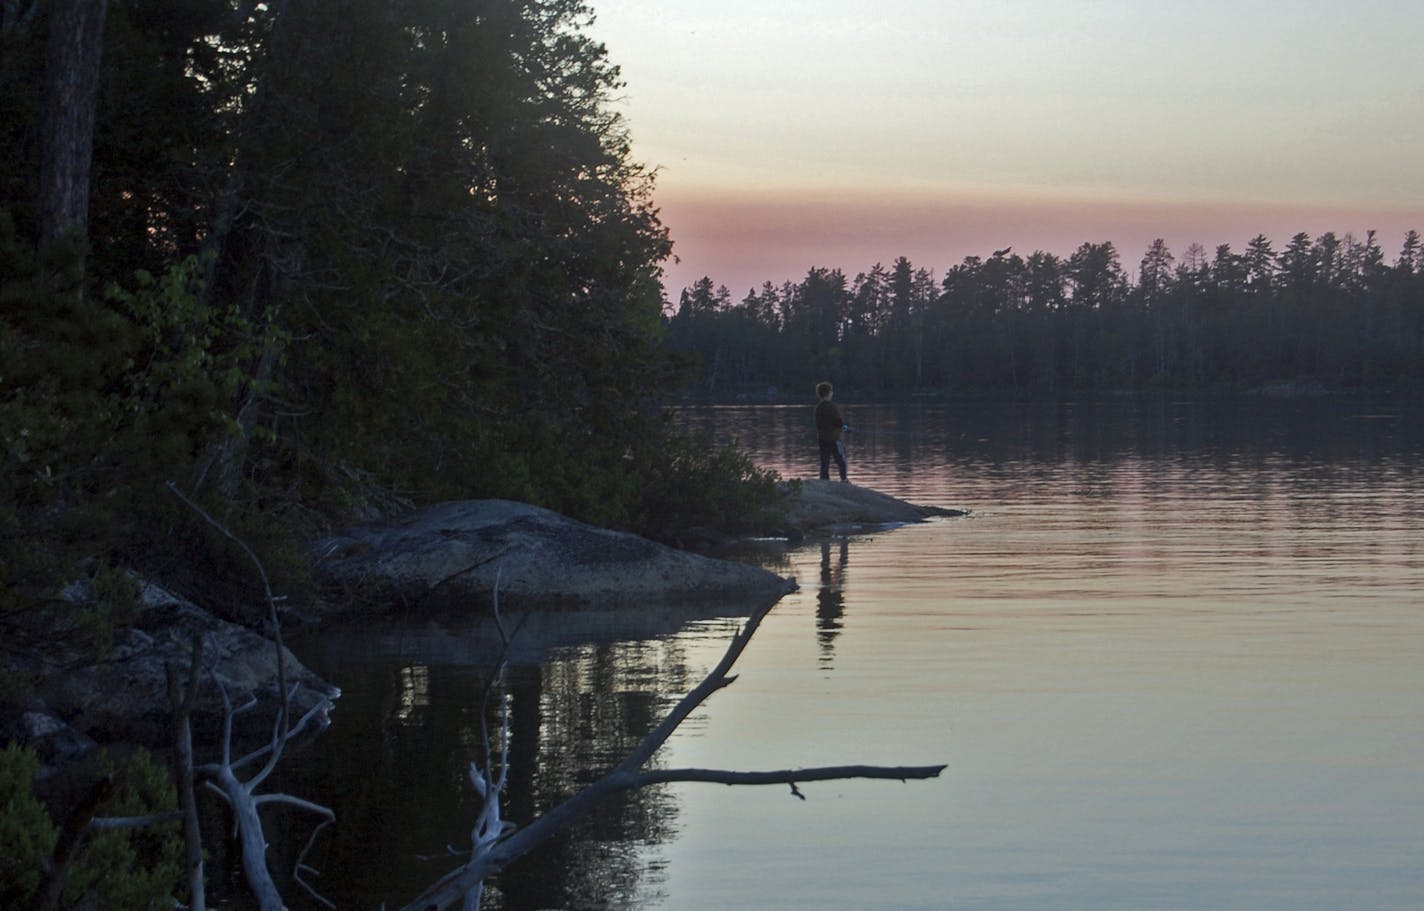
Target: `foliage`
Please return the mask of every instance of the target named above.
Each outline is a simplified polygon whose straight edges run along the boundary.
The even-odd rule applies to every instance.
[[[636,525],[655,538],[676,542],[688,529],[709,529],[732,534],[778,527],[778,520],[784,517],[784,499],[778,491],[779,475],[756,467],[744,453],[732,447],[714,445],[709,438],[691,436],[682,431],[668,428],[658,452],[646,460],[645,474],[639,481],[641,500]]]
[[[92,906],[119,911],[152,911],[172,907],[176,887],[182,874],[182,847],[177,820],[130,829],[109,830],[92,833],[66,883],[63,902],[66,907]],[[166,771],[141,750],[128,759],[116,773],[122,784],[114,799],[103,809],[106,816],[136,817],[173,809],[177,806],[175,790]]]
[[[538,503],[595,522],[631,528],[654,518],[642,480],[665,472],[660,400],[675,385],[677,364],[662,343],[660,267],[671,245],[652,204],[652,174],[632,159],[625,125],[608,104],[622,84],[603,47],[587,35],[593,12],[581,0],[365,0],[325,4],[200,4],[160,0],[109,3],[100,85],[88,238],[41,248],[35,225],[43,100],[20,88],[42,83],[44,17],[6,29],[0,77],[0,137],[17,153],[0,163],[0,264],[4,277],[0,335],[0,443],[5,449],[0,541],[7,605],[53,606],[56,585],[115,564],[220,579],[231,555],[173,507],[161,484],[174,480],[276,560],[300,572],[300,549],[282,542],[401,503],[456,497],[505,497]],[[733,460],[710,461],[694,474],[705,490],[720,488],[708,471],[740,472]]]
[[[79,563],[92,566],[88,574],[102,577],[108,564],[142,562],[136,551],[149,535],[165,527],[165,504],[155,495],[166,478],[189,474],[210,441],[227,433],[233,418],[225,406],[240,379],[232,360],[240,357],[247,328],[235,313],[215,313],[199,300],[199,264],[190,256],[156,277],[140,269],[124,283],[109,281],[104,295],[85,294],[76,270],[81,251],[73,246],[53,248],[42,254],[18,235],[13,222],[0,211],[0,266],[8,278],[0,295],[0,445],[6,454],[0,488],[7,506],[0,520],[0,544],[8,613],[39,602],[60,604],[50,596],[57,585],[74,577]],[[90,612],[77,620],[99,634],[115,620]],[[94,604],[118,605],[125,599],[100,598]]]
[[[42,883],[44,861],[51,856],[58,837],[58,831],[43,805],[32,793],[31,786],[38,768],[38,761],[33,751],[21,748],[11,743],[0,754],[0,905],[9,908],[22,907]]]
[[[262,484],[303,497],[347,496],[333,464],[356,465],[418,500],[453,495],[521,498],[595,519],[627,512],[621,456],[650,427],[649,393],[664,383],[657,345],[659,299],[653,264],[667,252],[666,237],[647,202],[647,176],[628,160],[622,129],[601,103],[618,82],[600,47],[578,33],[587,12],[579,3],[491,4],[477,12],[458,2],[397,5],[393,23],[379,4],[356,4],[359,15],[312,5],[288,11],[269,41],[274,53],[258,74],[266,91],[247,118],[246,203],[259,219],[238,218],[221,272],[271,271],[266,286],[231,289],[248,313],[286,325],[295,341],[275,369],[288,407],[273,410],[273,440],[246,458]],[[281,238],[283,257],[266,255],[274,235]],[[354,80],[348,62],[354,55],[364,63]],[[286,54],[307,33],[322,37]]]
[[[96,907],[118,911],[145,911],[172,906],[175,886],[182,872],[181,848],[176,821],[132,829],[105,830],[89,833],[68,875],[62,895],[62,908]],[[44,806],[31,790],[39,763],[33,751],[11,744],[0,752],[0,901],[6,907],[23,907],[41,885],[46,864],[56,847],[60,832]],[[121,786],[103,810],[104,815],[136,817],[174,808],[177,799],[165,771],[141,750],[109,773],[118,776]]]
[[[669,320],[669,344],[703,365],[690,391],[715,398],[774,388],[806,389],[818,378],[834,376],[839,387],[864,394],[899,395],[928,390],[1070,394],[1078,391],[1162,387],[1236,392],[1286,383],[1331,388],[1416,389],[1424,384],[1424,267],[1419,236],[1410,231],[1394,264],[1389,266],[1372,231],[1364,237],[1297,234],[1279,254],[1264,235],[1253,239],[1242,254],[1220,245],[1212,256],[1195,244],[1178,261],[1160,239],[1146,250],[1133,283],[1112,243],[1084,243],[1066,260],[1040,251],[1025,258],[1007,251],[986,259],[971,256],[949,270],[936,287],[927,270],[913,270],[903,257],[888,274],[880,265],[848,282],[841,273],[812,268],[803,282],[776,289],[769,284],[737,305],[707,277],[683,292],[678,310]]]
[[[111,566],[97,566],[88,581],[89,596],[78,603],[75,612],[73,633],[92,645],[94,653],[101,658],[106,656],[111,645],[115,630],[135,620],[140,608],[139,583],[132,574]]]

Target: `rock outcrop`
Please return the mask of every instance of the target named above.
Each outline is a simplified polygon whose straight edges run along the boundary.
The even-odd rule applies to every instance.
[[[529,630],[539,642],[606,636],[613,621],[674,630],[689,617],[755,610],[795,589],[795,582],[758,567],[677,550],[633,535],[594,527],[535,506],[500,500],[446,502],[390,522],[361,525],[318,542],[315,573],[325,589],[325,604],[305,618],[312,621],[375,613],[401,625],[400,641],[409,645],[410,621],[486,616],[497,585],[502,607],[540,613]],[[278,702],[275,645],[249,628],[223,620],[147,581],[141,585],[142,610],[134,623],[115,632],[113,644],[98,661],[62,638],[17,656],[12,671],[33,682],[33,696],[0,721],[0,737],[34,745],[47,767],[55,768],[112,741],[166,749],[172,709],[167,692],[167,667],[188,668],[194,636],[204,638],[204,669],[193,725],[197,744],[219,745],[224,714],[219,683],[234,707],[251,702],[255,709],[237,715],[237,748],[250,748],[269,737]],[[790,538],[882,528],[968,512],[913,504],[866,488],[835,481],[806,480],[788,485],[788,527],[775,532]],[[340,694],[286,651],[285,662],[294,718]],[[431,642],[464,655],[474,637],[468,630],[456,636],[435,625]],[[583,610],[579,619],[549,611]],[[87,595],[77,588],[66,596],[81,599]],[[307,631],[320,638],[320,625]]]
[[[838,481],[811,479],[788,485],[788,522],[793,535],[860,530],[921,522],[935,516],[958,517],[969,515],[966,510],[917,505],[868,488]]]
[[[19,670],[35,682],[34,696],[21,713],[13,736],[36,747],[42,758],[55,763],[75,758],[97,744],[116,742],[166,749],[169,742],[172,710],[167,690],[167,664],[172,663],[185,672],[190,666],[193,636],[203,637],[203,667],[192,722],[198,750],[219,747],[224,713],[219,682],[234,707],[253,702],[251,710],[237,715],[234,733],[238,748],[259,745],[270,736],[278,704],[275,643],[244,627],[220,619],[153,584],[143,583],[140,592],[142,608],[134,623],[115,631],[113,643],[97,661],[58,641],[22,656]],[[293,719],[324,700],[336,699],[338,690],[312,673],[287,651],[284,664],[289,687],[294,690],[290,709]]]
[[[500,604],[515,609],[592,609],[739,601],[770,604],[795,587],[795,583],[758,567],[682,552],[634,535],[594,527],[542,508],[503,500],[477,500],[442,503],[390,523],[361,525],[318,543],[316,572],[335,611],[486,611],[498,584]]]

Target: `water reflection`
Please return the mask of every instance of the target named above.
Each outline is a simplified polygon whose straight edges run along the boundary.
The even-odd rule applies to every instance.
[[[429,667],[422,665],[412,665],[398,669],[397,675],[397,705],[394,715],[398,722],[408,724],[419,724],[424,722],[422,711],[430,706],[429,685]]]
[[[447,855],[447,846],[465,847],[480,802],[468,780],[469,762],[483,759],[482,726],[499,731],[498,700],[485,699],[494,663],[443,664],[415,662],[363,644],[362,630],[347,630],[306,645],[305,660],[344,688],[336,722],[288,771],[284,788],[338,808],[339,824],[326,834],[309,860],[326,873],[321,888],[340,907],[369,907],[406,901],[462,860]],[[507,666],[501,679],[510,713],[509,782],[504,801],[505,817],[523,826],[604,772],[650,731],[669,705],[705,671],[688,667],[684,640],[663,638],[565,647]],[[658,893],[657,870],[641,853],[668,840],[675,830],[678,809],[665,789],[651,788],[616,794],[569,830],[488,883],[484,908],[622,907]],[[288,838],[289,851],[299,850],[305,833],[294,827]]]
[[[832,665],[835,641],[842,628],[845,609],[845,601],[842,584],[845,568],[849,562],[849,538],[841,537],[838,543],[836,561],[832,562],[833,543],[829,540],[821,543],[820,582],[817,593],[817,636],[821,651],[821,662],[828,670]]]
[[[1013,483],[1022,484],[1038,469],[1066,464],[1110,463],[1132,457],[1149,459],[1205,457],[1215,464],[1253,465],[1282,452],[1309,463],[1354,461],[1373,462],[1389,456],[1416,459],[1424,455],[1424,403],[1402,400],[1377,402],[1349,399],[1276,400],[1246,399],[1180,401],[1162,395],[1079,402],[988,401],[846,404],[855,414],[854,480],[897,494],[924,489],[919,480],[929,476],[978,475],[1012,468]],[[762,467],[773,468],[788,478],[814,477],[817,469],[808,405],[779,406],[690,407],[679,413],[686,427],[744,447]]]
[[[800,577],[803,589],[777,605],[739,665],[741,676],[668,744],[670,766],[788,767],[826,760],[951,761],[944,782],[922,788],[842,787],[780,802],[752,789],[678,787],[627,794],[494,882],[489,906],[510,909],[772,907],[776,909],[1107,908],[1251,909],[1418,908],[1424,790],[1416,766],[1424,744],[1418,689],[1424,685],[1424,426],[1417,403],[1375,407],[1352,402],[1202,404],[1159,401],[856,406],[855,480],[918,502],[973,508],[974,516],[762,555],[780,574]],[[375,907],[414,895],[454,862],[413,859],[466,843],[475,808],[465,769],[478,747],[481,697],[493,658],[474,629],[422,629],[384,638],[368,627],[347,641],[325,636],[300,654],[345,690],[332,727],[307,753],[306,780],[282,787],[336,807],[339,820],[316,863],[341,907]],[[656,622],[639,634],[587,643],[567,619],[552,618],[543,632],[567,634],[566,647],[522,652],[508,671],[513,724],[509,814],[526,822],[613,762],[717,657],[736,620]],[[817,471],[805,408],[713,409],[710,425],[751,445],[757,462],[797,478]]]

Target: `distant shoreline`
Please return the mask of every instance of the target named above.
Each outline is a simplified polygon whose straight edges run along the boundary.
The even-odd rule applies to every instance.
[[[1312,379],[1268,383],[1246,390],[1223,390],[1188,388],[1170,388],[1143,390],[1096,390],[1054,393],[925,390],[904,394],[889,395],[856,388],[843,382],[837,382],[837,399],[850,405],[898,405],[936,403],[1011,402],[1045,403],[1056,402],[1093,402],[1131,400],[1243,401],[1265,399],[1343,399],[1414,400],[1419,394],[1412,390],[1332,388]],[[709,396],[687,394],[666,403],[666,407],[709,407],[760,406],[789,407],[814,405],[812,394],[799,396],[775,389],[763,393]]]

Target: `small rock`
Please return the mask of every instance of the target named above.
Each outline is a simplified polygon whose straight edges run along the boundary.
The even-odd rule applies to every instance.
[[[917,505],[871,489],[840,481],[810,479],[786,486],[791,495],[789,499],[788,520],[793,533],[805,534],[818,531],[830,531],[911,524],[936,516],[959,517],[969,515],[966,510]]]
[[[98,748],[93,739],[77,731],[41,704],[37,703],[18,713],[14,719],[0,724],[0,744],[14,742],[33,750],[39,761],[38,779],[43,782],[53,776],[60,767],[90,755]]]

